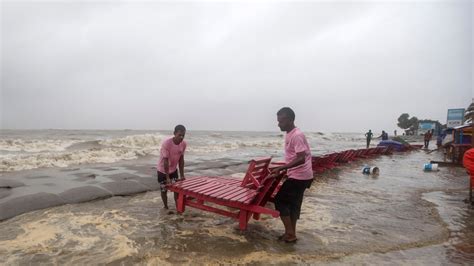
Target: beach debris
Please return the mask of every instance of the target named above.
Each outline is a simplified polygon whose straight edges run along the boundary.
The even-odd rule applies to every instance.
[[[438,168],[438,164],[434,163],[425,163],[423,166],[424,171],[436,171],[440,170]]]
[[[371,175],[369,174],[377,175],[381,172],[380,171],[378,167],[374,166],[367,166],[367,165],[363,167],[362,172],[364,174]]]

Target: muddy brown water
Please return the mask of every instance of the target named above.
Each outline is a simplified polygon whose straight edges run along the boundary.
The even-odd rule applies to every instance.
[[[159,192],[155,191],[124,197],[116,197],[79,204],[67,205],[26,213],[0,223],[0,264],[8,264],[160,264],[316,264],[474,264],[474,209],[463,201],[468,197],[468,178],[463,168],[442,168],[437,172],[422,172],[423,163],[438,157],[437,153],[429,155],[422,151],[417,151],[350,163],[317,177],[317,182],[306,192],[302,212],[302,218],[298,224],[298,240],[296,244],[287,244],[275,240],[284,230],[280,220],[265,216],[259,221],[251,220],[247,232],[236,230],[237,223],[229,218],[189,208],[182,215],[170,214],[162,208]],[[363,164],[374,165],[380,167],[380,176],[362,175]]]

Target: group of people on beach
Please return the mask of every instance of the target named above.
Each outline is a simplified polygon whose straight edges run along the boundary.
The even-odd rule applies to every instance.
[[[369,148],[371,140],[372,140],[373,134],[370,128],[369,131],[365,134],[366,140],[366,147]],[[376,137],[377,139],[380,138],[383,140],[388,140],[388,133],[383,130],[380,136]],[[394,132],[395,136],[396,134],[396,129]]]
[[[281,220],[285,229],[285,233],[277,238],[287,243],[293,243],[297,241],[296,232],[296,225],[299,218],[305,190],[311,186],[313,180],[312,157],[309,144],[303,132],[295,126],[295,113],[290,107],[283,107],[276,113],[279,129],[286,132],[285,141],[285,164],[273,169],[272,174],[278,174],[283,171],[287,171],[286,175],[287,177],[275,197],[275,209],[279,211]],[[167,190],[167,185],[177,182],[179,180],[185,180],[184,167],[185,163],[184,158],[187,144],[184,140],[186,132],[186,128],[182,125],[177,125],[174,130],[173,136],[163,141],[161,146],[157,169],[158,181],[160,185],[161,196],[165,209],[168,209]],[[174,197],[176,203],[177,195],[175,192]]]

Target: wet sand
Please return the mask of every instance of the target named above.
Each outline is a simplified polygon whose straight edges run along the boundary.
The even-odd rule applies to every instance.
[[[423,150],[352,163],[318,177],[317,182],[306,193],[302,211],[302,218],[298,224],[298,243],[286,244],[276,240],[283,230],[280,220],[265,216],[259,221],[251,220],[248,231],[242,233],[236,229],[237,223],[232,219],[189,208],[181,215],[167,213],[163,208],[158,190],[131,196],[119,196],[78,204],[70,204],[23,214],[0,223],[0,264],[48,263],[111,264],[157,264],[161,265],[178,264],[306,264],[310,263],[349,264],[474,264],[474,209],[462,201],[468,196],[468,179],[463,168],[443,168],[438,172],[422,172],[422,164],[431,160],[439,160],[439,154],[426,154]],[[237,162],[221,162],[222,172],[243,172],[246,166]],[[363,175],[360,171],[364,163],[378,166],[382,173],[378,176]],[[209,169],[197,163],[195,172],[219,173],[218,163]]]
[[[35,210],[48,208],[66,204],[80,203],[115,196],[126,196],[148,191],[154,191],[160,189],[157,180],[156,169],[153,165],[156,158],[149,156],[137,160],[106,164],[85,165],[62,168],[46,168],[13,172],[4,172],[0,178],[0,221],[10,218],[20,214]],[[200,164],[198,160],[193,163],[188,163],[186,167],[187,175],[226,175],[246,171],[246,162],[239,160],[221,160]]]

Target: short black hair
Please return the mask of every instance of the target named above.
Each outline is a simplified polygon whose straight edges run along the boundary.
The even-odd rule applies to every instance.
[[[177,125],[176,127],[175,125],[174,132],[174,133],[179,132],[177,131],[184,132],[186,131],[186,128],[182,125]]]
[[[290,118],[291,121],[294,121],[295,119],[295,114],[293,110],[291,108],[287,107],[284,107],[280,109],[277,113],[278,116],[285,115],[289,118]]]

